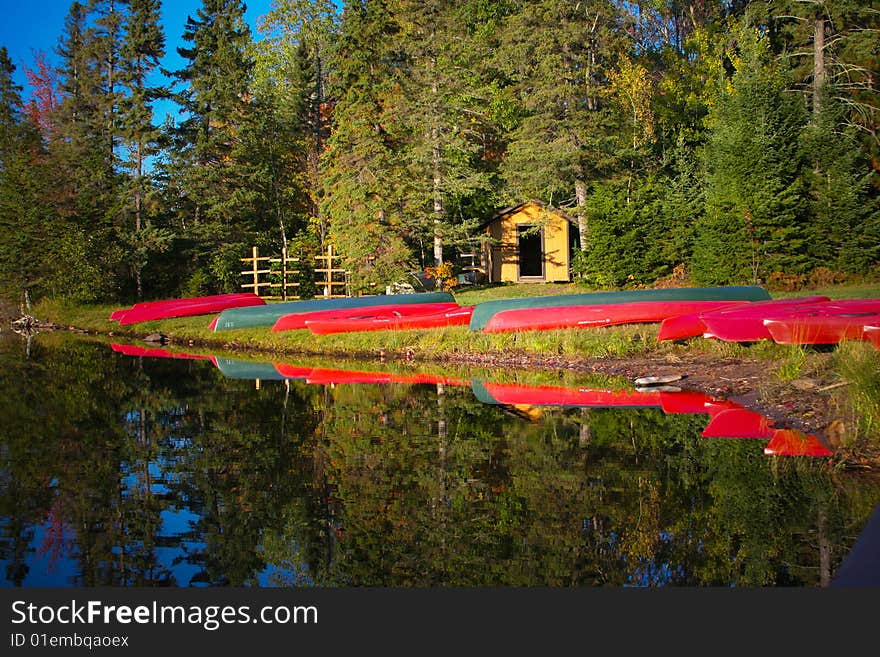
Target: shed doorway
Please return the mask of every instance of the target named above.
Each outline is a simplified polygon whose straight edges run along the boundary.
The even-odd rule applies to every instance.
[[[543,228],[536,225],[520,224],[517,228],[517,250],[520,279],[544,279],[544,243]]]

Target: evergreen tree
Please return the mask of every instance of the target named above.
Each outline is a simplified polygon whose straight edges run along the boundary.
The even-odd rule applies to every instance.
[[[706,216],[698,227],[694,258],[694,274],[703,283],[729,283],[764,280],[773,272],[801,273],[807,262],[805,226],[806,210],[801,180],[802,166],[799,154],[799,137],[806,120],[806,110],[801,99],[788,93],[784,74],[771,58],[767,39],[746,26],[738,32],[739,53],[732,55],[735,71],[728,84],[722,85],[715,105],[710,113],[711,131],[706,151],[708,172]]]
[[[352,271],[354,288],[364,290],[393,281],[412,265],[412,253],[406,241],[408,233],[403,205],[402,187],[407,181],[400,156],[401,142],[392,132],[393,117],[390,112],[400,91],[393,82],[392,55],[388,45],[398,29],[385,1],[350,2],[346,5],[331,75],[331,94],[334,98],[333,127],[324,155],[322,213],[329,223],[331,241],[345,258],[345,267]]]
[[[117,76],[119,85],[127,92],[118,104],[117,119],[122,138],[124,165],[128,173],[128,212],[134,215],[133,227],[134,235],[127,230],[130,252],[129,259],[135,279],[137,298],[143,298],[142,272],[151,251],[164,250],[169,236],[151,225],[146,233],[142,230],[148,226],[145,204],[153,187],[148,161],[159,154],[161,131],[154,125],[152,102],[167,95],[167,87],[150,83],[151,72],[155,71],[165,53],[165,41],[160,22],[160,0],[131,0],[124,41],[120,50]]]
[[[520,3],[519,11],[506,23],[504,44],[499,53],[513,86],[511,102],[519,108],[520,116],[511,133],[503,168],[508,193],[513,201],[535,196],[556,205],[583,208],[587,201],[590,181],[609,178],[620,166],[617,141],[609,124],[613,119],[604,95],[608,88],[608,75],[618,56],[626,51],[624,33],[620,31],[620,15],[615,3],[603,1],[582,5],[561,0],[540,0]],[[585,215],[579,208],[576,212],[579,225],[581,248],[585,248],[588,232]]]
[[[187,62],[184,68],[174,73],[174,77],[186,86],[176,95],[185,117],[173,131],[172,144],[167,173],[170,177],[171,191],[177,195],[178,229],[196,240],[196,251],[193,255],[198,266],[188,292],[196,293],[205,288],[205,279],[228,279],[231,274],[222,251],[240,252],[254,232],[262,228],[244,165],[242,129],[254,109],[251,92],[253,70],[250,30],[244,20],[244,4],[239,0],[205,0],[195,19],[188,16],[183,38],[191,46],[178,48],[178,52]]]
[[[409,187],[405,200],[407,214],[416,220],[414,224],[419,240],[433,242],[433,263],[438,264],[444,260],[444,244],[455,239],[456,228],[476,224],[470,211],[474,199],[492,194],[492,180],[483,158],[488,125],[485,106],[490,94],[480,50],[476,47],[479,36],[472,33],[476,17],[473,9],[478,3],[456,3],[445,0],[422,2],[401,0],[391,3],[398,28],[393,40],[394,52],[399,61],[392,71],[400,92],[392,109],[395,121],[392,130],[406,143],[402,153],[409,171]]]
[[[807,228],[809,253],[813,266],[830,268],[835,271],[859,274],[867,273],[880,256],[880,203],[870,196],[871,169],[854,128],[846,126],[842,117],[846,107],[830,93],[820,103],[820,111],[804,132],[802,146],[803,155],[808,165],[804,169],[810,214],[810,222]]]
[[[67,268],[56,271],[56,289],[84,299],[95,299],[118,291],[117,282],[122,264],[122,250],[116,234],[120,217],[119,190],[120,179],[113,150],[113,123],[110,108],[115,107],[110,80],[110,68],[107,63],[107,43],[89,7],[74,1],[69,11],[58,50],[60,58],[61,99],[56,109],[49,147],[54,211],[59,219],[66,222],[61,233],[63,237],[52,244],[52,262],[66,263]]]
[[[266,36],[258,45],[258,72],[261,76],[263,95],[267,95],[271,83],[273,90],[273,104],[285,115],[283,120],[296,132],[296,142],[290,146],[301,158],[299,175],[304,181],[306,219],[312,219],[322,244],[326,241],[327,227],[325,218],[321,216],[319,193],[321,186],[321,158],[329,132],[329,114],[332,100],[329,95],[329,79],[333,44],[339,33],[339,16],[335,4],[329,0],[275,0],[269,13],[260,20],[261,30]]]
[[[48,258],[47,247],[53,223],[50,219],[46,202],[46,174],[42,144],[39,131],[25,112],[21,94],[22,88],[13,81],[15,69],[5,47],[0,47],[0,232],[4,236],[0,243],[0,293],[9,298],[19,298],[25,290],[35,299],[46,291],[44,276]]]

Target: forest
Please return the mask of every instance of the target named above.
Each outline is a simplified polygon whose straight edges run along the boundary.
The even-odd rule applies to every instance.
[[[237,291],[242,259],[254,245],[267,253],[311,254],[331,244],[341,254],[357,293],[375,293],[405,273],[455,260],[474,238],[476,227],[497,209],[533,199],[573,217],[579,229],[572,274],[585,285],[598,289],[654,285],[671,278],[702,284],[760,283],[789,289],[880,276],[879,1],[842,0],[276,0],[255,31],[247,25],[241,0],[208,0],[181,26],[161,26],[159,0],[90,0],[72,3],[58,41],[56,65],[39,52],[25,71],[29,88],[16,85],[9,51],[0,43],[0,296],[65,297],[78,303]],[[160,65],[167,47],[164,29],[181,35],[183,67],[168,72]],[[174,102],[178,114],[160,122],[156,103]]]

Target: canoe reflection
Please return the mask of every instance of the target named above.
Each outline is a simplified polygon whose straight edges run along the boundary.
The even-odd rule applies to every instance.
[[[266,380],[297,380],[316,385],[382,384],[416,384],[470,386],[476,399],[483,403],[509,407],[523,417],[538,419],[541,414],[533,411],[542,407],[620,408],[658,408],[668,414],[707,414],[710,420],[700,435],[704,438],[747,438],[768,440],[763,450],[766,455],[825,457],[833,455],[819,438],[788,427],[776,428],[774,420],[742,406],[735,401],[718,398],[696,391],[641,390],[609,389],[538,385],[473,380],[419,372],[398,373],[383,371],[312,367],[278,362],[274,363],[234,359],[112,343],[113,350],[128,356],[209,360],[228,378]]]

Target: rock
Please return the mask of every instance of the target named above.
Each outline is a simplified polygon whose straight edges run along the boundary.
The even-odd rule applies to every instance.
[[[647,392],[681,392],[683,389],[677,386],[667,385],[653,385],[651,386],[636,387],[635,391],[640,393]]]
[[[805,391],[810,390],[815,390],[819,387],[816,381],[809,379],[797,379],[791,381],[791,385],[795,388],[799,390]]]
[[[668,374],[670,375],[647,376],[636,378],[634,382],[636,386],[647,386],[662,385],[681,380],[685,377],[680,374]]]
[[[142,339],[146,342],[151,342],[165,345],[167,341],[167,336],[161,333],[153,333]]]

